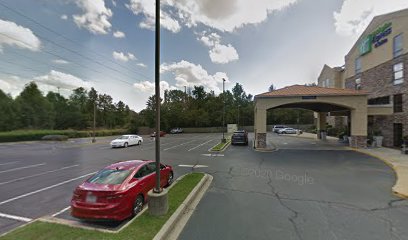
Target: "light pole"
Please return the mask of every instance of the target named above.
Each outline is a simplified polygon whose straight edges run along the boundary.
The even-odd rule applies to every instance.
[[[156,172],[156,184],[154,192],[159,193],[161,192],[160,181],[160,0],[156,0],[156,10],[155,8],[156,13],[155,32],[155,87],[156,109],[156,133],[155,140]]]
[[[226,81],[223,77],[223,110],[222,123],[223,121],[222,126],[222,142],[226,142],[225,136],[224,134],[225,130],[224,132],[225,122],[225,81]]]
[[[148,193],[149,200],[148,203],[149,214],[156,216],[161,216],[165,215],[168,211],[168,199],[167,190],[161,188],[160,183],[161,178],[160,173],[161,169],[160,158],[160,0],[155,0],[156,5],[155,14],[156,12],[155,34],[155,84],[156,118],[156,126],[155,147],[155,151],[156,159],[155,163],[156,169],[156,180],[155,187],[151,190]]]

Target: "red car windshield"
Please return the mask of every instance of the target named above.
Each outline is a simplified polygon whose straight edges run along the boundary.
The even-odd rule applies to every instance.
[[[90,183],[105,184],[120,184],[129,176],[130,172],[130,170],[126,170],[108,169],[104,169],[99,172],[89,179],[86,181]]]

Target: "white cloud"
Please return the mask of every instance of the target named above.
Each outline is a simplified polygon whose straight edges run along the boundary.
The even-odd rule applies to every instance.
[[[130,60],[136,60],[136,58],[132,53],[128,53],[118,52],[114,51],[113,54],[112,53],[114,59],[120,61],[124,62],[128,62]]]
[[[116,1],[114,0],[111,1],[113,6],[116,7],[117,5]]]
[[[113,34],[114,37],[117,38],[125,38],[125,33],[120,31],[115,31]]]
[[[64,14],[65,15],[61,15],[61,19],[63,20],[67,20],[68,18],[68,16]]]
[[[75,0],[75,2],[79,8],[81,8],[84,13],[81,15],[73,15],[74,21],[78,27],[87,29],[94,34],[107,34],[110,30],[112,25],[109,21],[113,14],[111,10],[105,6],[104,0]]]
[[[16,23],[10,21],[0,20],[0,52],[2,52],[4,45],[8,45],[31,50],[32,51],[39,51],[41,47],[41,42],[33,33],[29,28],[26,28],[16,24]]]
[[[145,18],[139,25],[142,28],[154,30],[155,26],[155,1],[151,0],[130,0],[129,4],[126,4],[127,8],[131,10],[135,15],[143,14]],[[181,28],[179,22],[175,19],[168,13],[162,10],[160,14],[160,22],[162,27],[174,33],[180,32]]]
[[[137,66],[145,68],[147,68],[147,65],[143,63],[138,63]]]
[[[70,74],[59,72],[60,71],[51,70],[48,74],[41,76],[35,77],[34,80],[35,81],[42,84],[59,88],[64,89],[71,90],[80,87],[89,88],[93,85],[89,82],[87,82],[77,77]]]
[[[150,94],[155,94],[155,83],[148,81],[143,81],[145,82],[135,83],[133,86],[137,91]],[[170,86],[168,82],[164,81],[161,81],[160,84],[160,95],[163,96],[165,90],[172,90],[177,89],[176,87],[172,86]]]
[[[231,32],[248,24],[257,24],[266,20],[269,13],[281,10],[297,2],[299,0],[259,0],[255,1],[241,0],[219,0],[215,1],[207,0],[162,0],[161,3],[164,8],[171,7],[176,13],[170,15],[169,12],[164,12],[162,19],[165,22],[171,22],[171,19],[178,24],[180,22],[189,27],[195,26],[200,23],[219,30]],[[145,17],[143,25],[154,23],[154,1],[148,0],[130,0],[129,8],[136,14],[143,13]]]
[[[208,73],[201,65],[197,65],[184,60],[177,63],[165,64],[161,64],[161,73],[169,72],[173,74],[175,78],[177,87],[191,86],[197,85],[197,86],[201,85],[207,88],[216,92],[220,92],[220,89],[218,85],[222,84],[222,79],[224,78],[228,80],[226,73],[222,72],[218,72],[213,75],[208,74]]]
[[[210,48],[209,53],[212,62],[215,63],[223,64],[238,60],[239,56],[236,50],[231,44],[225,45],[221,44],[221,37],[216,33],[212,33],[208,34],[204,31],[199,39],[203,44]]]
[[[61,59],[57,59],[53,60],[54,63],[59,64],[69,64],[69,62],[65,60]]]
[[[334,12],[334,15],[336,31],[338,34],[346,36],[357,35],[361,34],[375,16],[403,9],[408,7],[408,0],[391,0],[387,1],[379,0],[345,0],[339,12]]]

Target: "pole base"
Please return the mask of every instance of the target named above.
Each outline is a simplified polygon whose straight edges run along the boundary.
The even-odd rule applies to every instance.
[[[150,215],[155,216],[162,216],[168,213],[168,191],[167,189],[163,189],[160,193],[156,193],[153,189],[148,192],[148,199],[149,197],[148,206],[148,210]]]

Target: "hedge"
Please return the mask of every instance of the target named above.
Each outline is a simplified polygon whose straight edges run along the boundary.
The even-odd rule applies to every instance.
[[[0,132],[0,142],[7,142],[26,141],[30,141],[41,140],[43,136],[50,135],[64,135],[70,138],[77,138],[92,137],[94,132],[90,131],[68,130],[16,130],[14,131],[4,132]],[[98,137],[103,136],[121,135],[129,132],[125,129],[113,129],[111,130],[97,130],[95,135]]]

